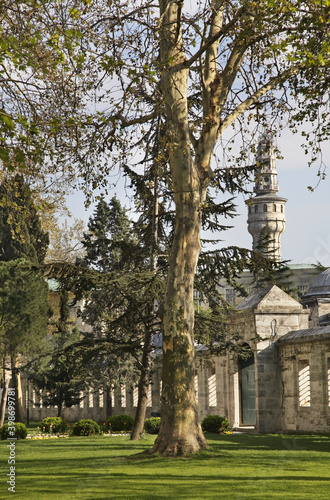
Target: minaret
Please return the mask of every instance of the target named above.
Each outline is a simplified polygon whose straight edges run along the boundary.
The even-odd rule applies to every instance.
[[[266,133],[261,136],[259,143],[256,159],[257,164],[254,190],[255,194],[253,198],[246,202],[248,206],[248,230],[253,238],[253,250],[258,251],[277,262],[281,260],[281,249],[280,238],[285,228],[285,214],[284,210],[287,199],[277,196],[278,187],[277,182],[277,172],[275,166],[275,158],[273,149],[272,136],[270,133]]]

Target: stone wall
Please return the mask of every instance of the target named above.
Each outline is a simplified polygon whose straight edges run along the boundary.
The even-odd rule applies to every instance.
[[[86,391],[82,394],[83,398],[80,403],[69,408],[64,407],[62,410],[62,418],[70,422],[74,422],[83,419],[92,419],[99,423],[104,422],[108,416],[106,408],[106,399],[105,392],[92,389],[90,391]],[[57,416],[57,407],[42,407],[40,393],[30,385],[28,397],[26,381],[23,377],[22,384],[23,407],[26,417],[27,408],[29,405],[29,419],[32,421],[39,421],[46,417],[53,417]],[[135,416],[137,404],[137,387],[122,386],[122,388],[116,389],[112,395],[112,414],[127,414]],[[147,417],[150,417],[152,412],[158,412],[160,409],[160,391],[161,369],[158,363],[154,370],[152,381],[149,387],[149,393],[147,413]]]
[[[234,386],[239,382],[234,378],[237,373],[237,364],[232,360],[230,355],[209,356],[206,352],[197,354],[195,381],[200,421],[208,415],[215,414],[227,417],[231,423],[238,425],[238,417],[235,413],[234,397],[238,406],[238,387]],[[98,391],[84,392],[84,397],[80,404],[62,410],[62,418],[70,422],[90,418],[100,423],[104,422],[107,418],[105,397]],[[137,400],[137,388],[124,387],[116,390],[112,397],[112,414],[128,414],[134,417],[136,412]],[[159,361],[154,368],[150,388],[147,412],[147,418],[151,416],[151,413],[160,411],[161,380],[161,362]],[[29,393],[29,417],[31,421],[39,421],[46,417],[57,416],[57,408],[51,407],[46,408],[40,405],[40,394],[30,386]],[[27,405],[27,393],[26,380],[22,379],[23,405],[26,415]]]
[[[283,410],[282,429],[286,431],[301,431],[330,432],[330,339],[321,338],[318,340],[306,341],[279,342],[279,349],[281,360],[280,368],[281,372],[282,402]]]

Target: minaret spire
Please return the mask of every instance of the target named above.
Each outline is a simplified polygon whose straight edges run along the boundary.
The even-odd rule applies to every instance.
[[[248,206],[248,230],[253,238],[253,250],[258,251],[264,254],[268,257],[276,261],[281,261],[281,249],[280,238],[285,228],[285,215],[284,210],[287,199],[277,196],[278,187],[277,182],[277,171],[275,165],[275,158],[273,144],[273,138],[271,132],[267,132],[262,135],[259,141],[256,159],[255,180],[255,184],[254,188],[255,196],[247,202]]]

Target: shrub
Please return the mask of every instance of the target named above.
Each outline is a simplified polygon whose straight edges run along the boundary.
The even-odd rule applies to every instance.
[[[144,427],[145,431],[149,434],[158,434],[159,432],[161,418],[159,417],[152,417],[145,420]]]
[[[114,415],[110,417],[106,420],[106,430],[112,432],[131,431],[133,427],[134,421],[134,419],[129,415],[122,414],[120,415]]]
[[[206,417],[205,417],[202,422],[202,430],[206,432],[219,433],[230,432],[231,428],[230,423],[226,417],[222,417],[218,415],[210,415]]]
[[[90,419],[84,419],[74,423],[72,430],[73,435],[78,436],[86,436],[95,435],[100,433],[100,426],[94,421]]]
[[[67,426],[66,422],[59,417],[47,417],[42,420],[40,425],[43,432],[48,433],[52,432],[55,433],[62,433],[66,431],[67,427]]]
[[[21,423],[17,422],[15,422],[15,436],[12,436],[9,432],[8,427],[8,423],[4,424],[0,429],[0,439],[2,440],[6,440],[9,438],[25,439],[27,435],[27,429],[25,425]]]

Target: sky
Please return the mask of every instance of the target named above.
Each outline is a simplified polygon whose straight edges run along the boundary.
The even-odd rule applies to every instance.
[[[276,166],[278,173],[278,195],[288,199],[285,207],[286,227],[281,239],[281,245],[282,259],[287,260],[292,264],[314,264],[319,262],[326,267],[330,267],[330,171],[327,177],[319,183],[313,192],[308,191],[307,186],[316,186],[318,182],[317,172],[318,164],[308,167],[308,159],[300,145],[303,141],[300,135],[294,135],[288,130],[284,130],[276,140],[284,159],[276,160]],[[238,216],[228,223],[236,227],[221,234],[222,242],[221,247],[234,245],[252,249],[252,238],[247,229],[247,210],[245,203],[244,196],[240,195],[236,200]],[[93,205],[86,211],[84,207],[84,200],[82,195],[76,194],[67,201],[73,216],[83,219],[87,222],[95,207]],[[109,198],[115,194],[127,208],[132,208],[132,203],[124,189],[123,185],[120,181],[115,189],[111,190]],[[330,140],[323,146],[323,162],[330,168]]]

